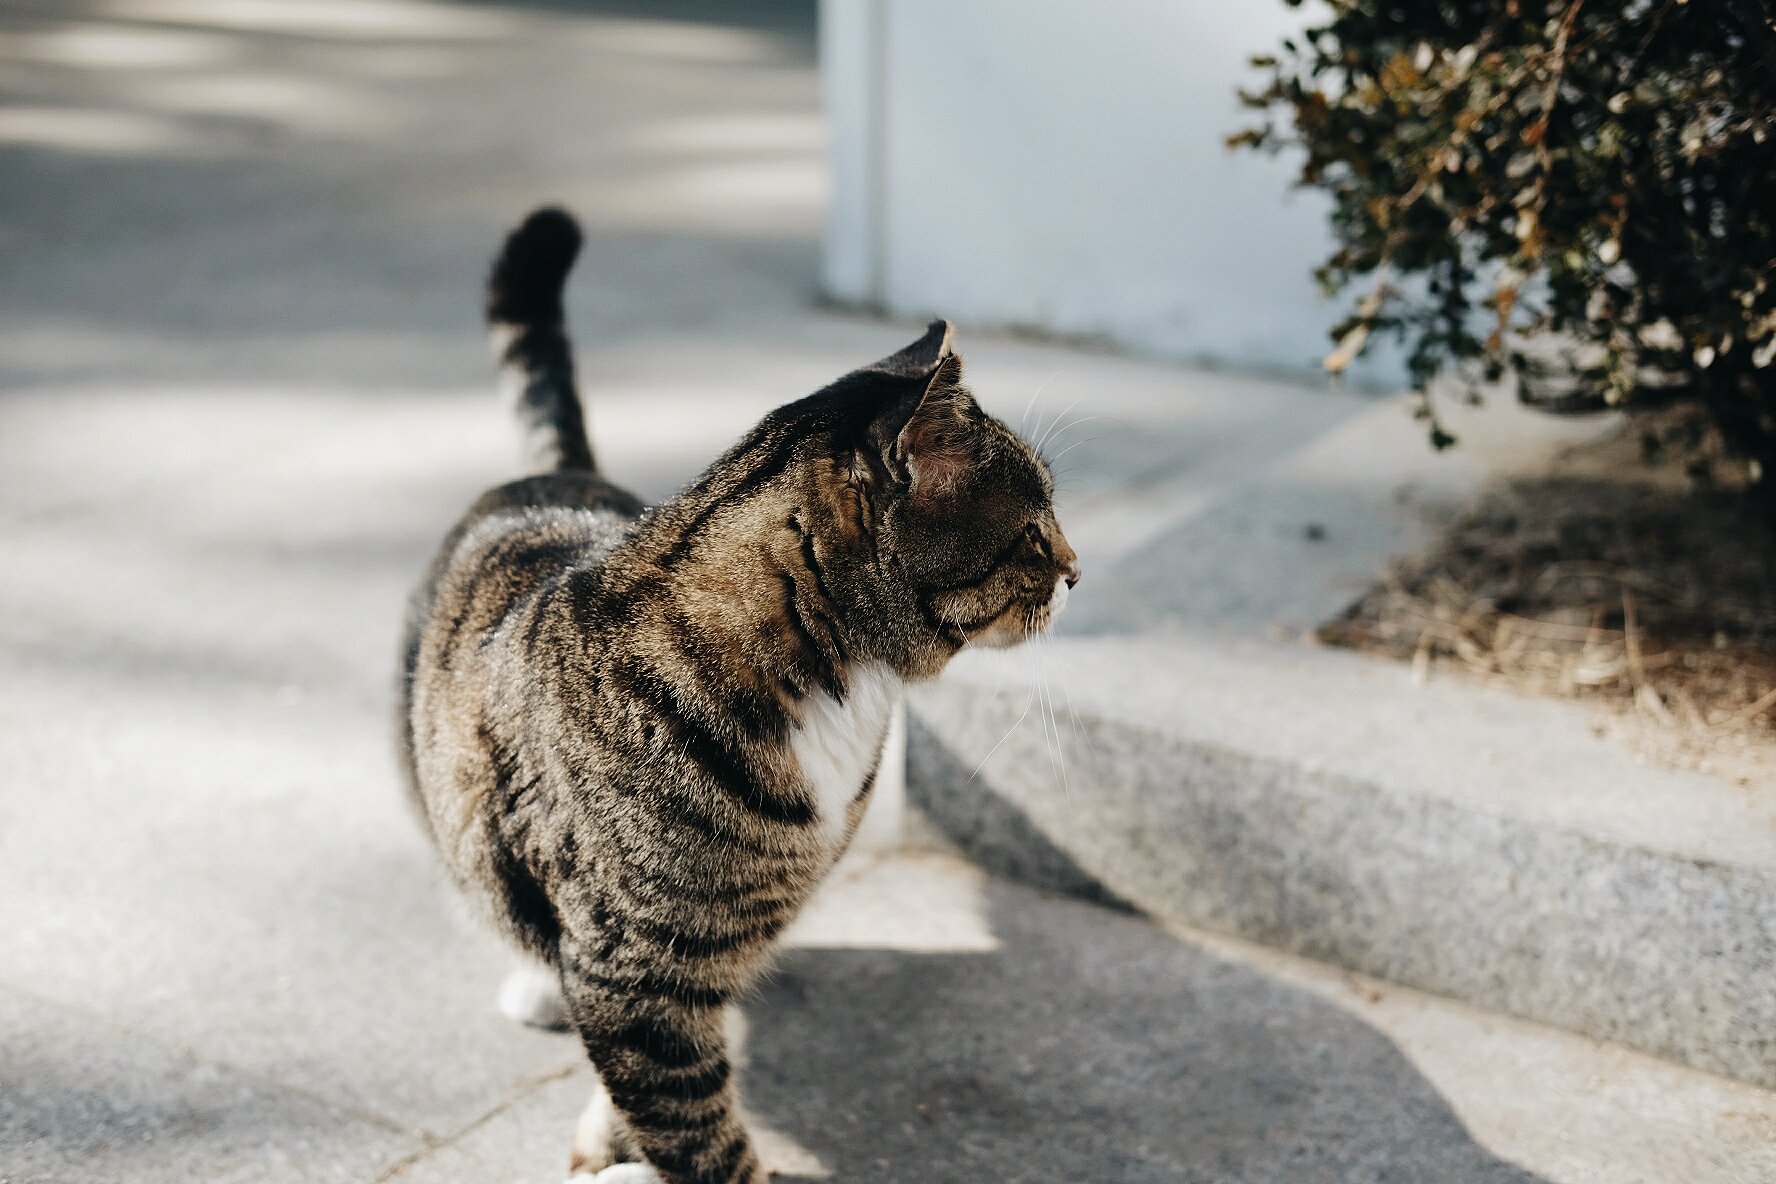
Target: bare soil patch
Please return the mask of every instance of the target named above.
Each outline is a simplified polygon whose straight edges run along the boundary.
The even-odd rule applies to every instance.
[[[1446,674],[1483,679],[1518,691],[1587,700],[1605,709],[1598,727],[1622,734],[1654,759],[1741,780],[1776,784],[1776,527],[1733,486],[1697,490],[1680,468],[1645,465],[1633,425],[1617,436],[1568,452],[1543,476],[1500,484],[1429,553],[1401,565],[1342,616],[1319,629],[1321,641],[1408,660],[1419,679]]]

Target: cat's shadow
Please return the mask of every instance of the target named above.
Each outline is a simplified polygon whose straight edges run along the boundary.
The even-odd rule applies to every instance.
[[[1535,1184],[1541,1179],[1494,1156],[1474,1141],[1446,1100],[1382,1033],[1316,996],[1167,937],[1139,919],[1000,883],[988,883],[982,899],[997,949],[942,953],[881,949],[793,950],[752,1006],[747,1094],[750,1107],[767,1125],[790,1136],[845,1184],[1172,1184],[1190,1182]]]

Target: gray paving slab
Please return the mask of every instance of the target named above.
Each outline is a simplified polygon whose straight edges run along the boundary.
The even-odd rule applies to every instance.
[[[231,684],[215,695],[183,694],[161,681],[152,709],[135,693],[121,696],[37,678],[32,713],[8,712],[9,721],[62,748],[82,777],[35,777],[42,797],[6,808],[4,920],[9,949],[0,981],[45,990],[106,1020],[427,1133],[447,1133],[485,1109],[490,1099],[564,1063],[561,1050],[529,1033],[511,1033],[488,1005],[505,963],[493,944],[457,922],[399,805],[370,797],[358,761],[378,759],[338,735],[350,708],[303,720],[304,708],[279,706],[279,687]],[[221,739],[197,737],[183,720],[203,715]],[[447,1049],[452,1073],[430,1071]]]
[[[373,1179],[426,1146],[417,1133],[195,1057],[188,1050],[123,1032],[63,1005],[0,988],[0,1179],[13,1184],[157,1184],[196,1180],[225,1184],[336,1182],[350,1184]]]
[[[752,325],[803,304],[812,287],[822,183],[811,3],[546,6],[396,0],[374,5],[222,5],[175,0],[36,0],[0,12],[0,95],[9,105],[0,138],[9,195],[2,241],[10,264],[0,290],[0,383],[76,382],[336,380],[370,394],[387,386],[453,382],[482,368],[477,301],[462,283],[481,272],[494,238],[527,206],[552,198],[595,213],[604,232],[587,245],[577,311],[608,340],[661,340],[686,324]]]

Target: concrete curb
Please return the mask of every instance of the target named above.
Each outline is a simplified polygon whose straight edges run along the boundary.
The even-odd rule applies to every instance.
[[[1749,829],[1763,824],[1769,795],[1757,796],[1747,818],[1731,819],[1696,780],[1598,756],[1597,777],[1635,791],[1611,796],[1573,780],[1567,745],[1602,742],[1572,733],[1564,706],[1514,700],[1465,687],[1440,688],[1433,713],[1399,714],[1400,776],[1365,760],[1346,760],[1324,730],[1373,715],[1375,696],[1412,694],[1364,659],[1298,650],[1307,672],[1287,681],[1263,670],[1241,683],[1233,666],[1264,665],[1205,646],[1148,641],[1094,655],[1089,642],[1057,642],[1085,649],[1055,726],[1038,726],[1027,694],[1000,668],[971,667],[918,693],[910,710],[909,800],[941,834],[991,870],[1051,888],[1114,902],[1595,1037],[1614,1040],[1708,1071],[1776,1087],[1776,862]],[[1533,737],[1549,771],[1541,786],[1532,784],[1534,760],[1485,772],[1481,743],[1528,745],[1516,729],[1546,715],[1561,725]],[[1299,741],[1296,752],[1219,723],[1248,709]],[[1689,808],[1719,817],[1720,834],[1703,834]],[[1538,807],[1542,800],[1587,802],[1558,816]]]

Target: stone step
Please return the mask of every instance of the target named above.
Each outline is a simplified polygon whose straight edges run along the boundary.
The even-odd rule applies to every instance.
[[[1059,639],[1028,652],[965,655],[940,682],[921,688],[910,703],[908,800],[935,831],[989,868],[1044,886],[1133,907],[1161,918],[1218,931],[1770,1087],[1776,1077],[1776,789],[1650,767],[1598,732],[1586,710],[1445,681],[1414,688],[1405,667],[1345,653],[1178,629],[1139,636]]]

